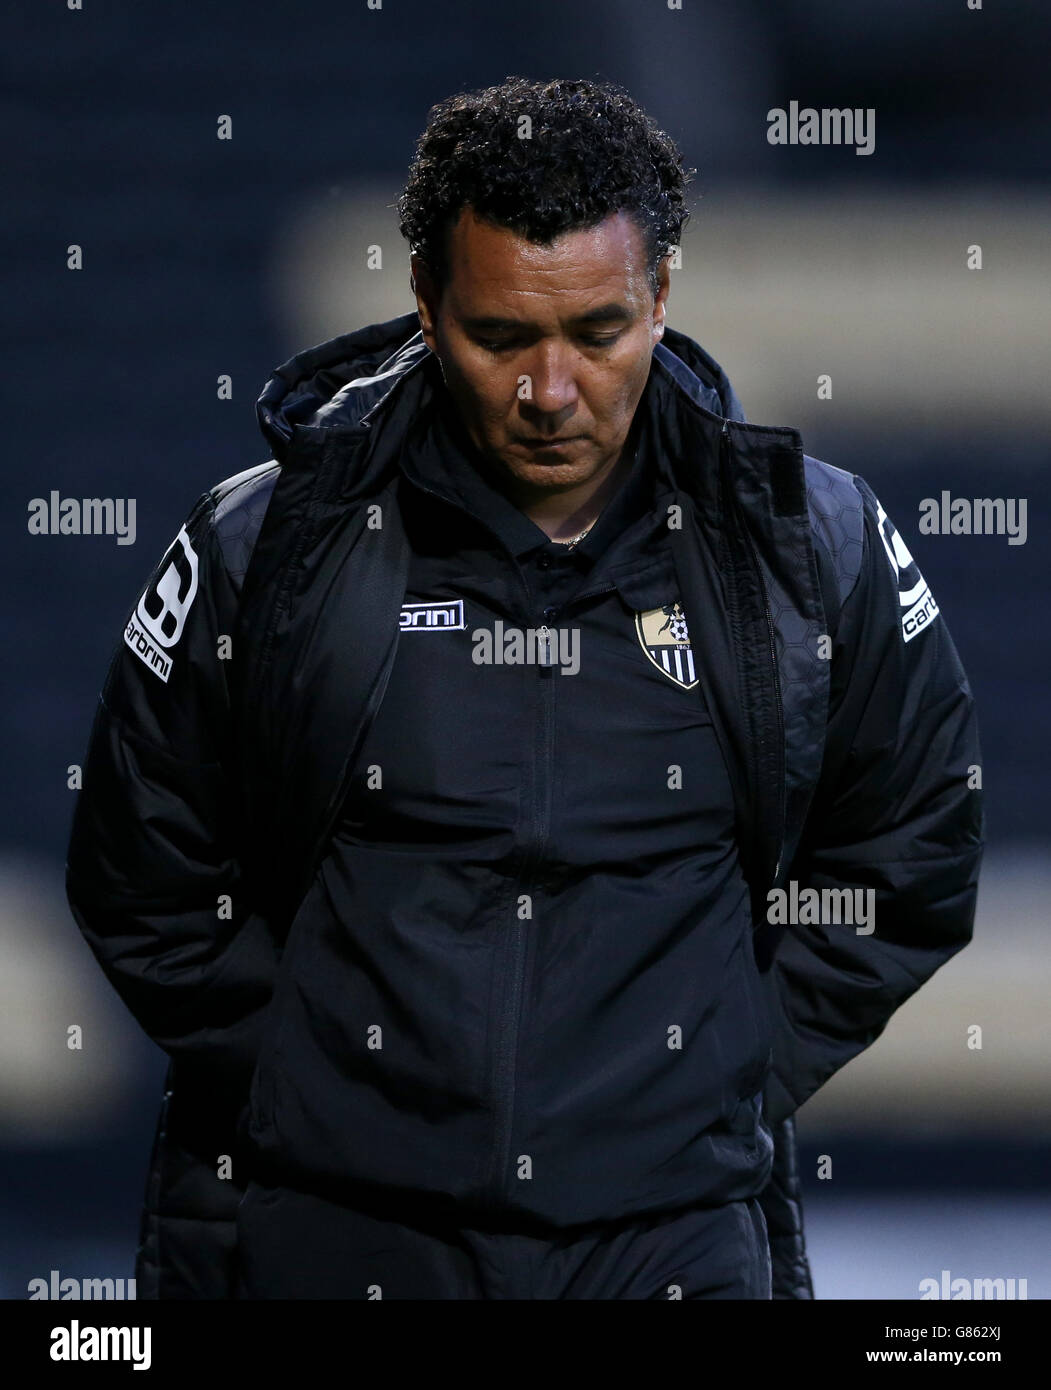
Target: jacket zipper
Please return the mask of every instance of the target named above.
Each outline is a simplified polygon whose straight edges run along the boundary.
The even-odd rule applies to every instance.
[[[511,1182],[510,1166],[519,1044],[522,1030],[522,1006],[530,929],[534,919],[519,920],[516,915],[510,992],[504,1015],[504,1032],[497,1067],[497,1120],[493,1130],[496,1167],[492,1182],[492,1200],[498,1204],[507,1194],[505,1185]],[[513,909],[517,912],[519,897],[534,893],[536,875],[549,834],[554,760],[554,675],[556,663],[549,662],[538,669],[541,703],[539,749],[535,760],[533,825],[529,851],[523,860],[513,897]],[[609,582],[600,587],[574,596],[565,607],[614,590],[616,586]],[[537,629],[546,646],[551,630],[544,624]],[[528,603],[532,599],[523,581]]]
[[[774,698],[776,729],[775,747],[777,800],[776,805],[776,858],[769,887],[776,883],[781,867],[784,840],[785,794],[784,716],[774,628],[767,587],[753,540],[744,519],[739,501],[732,485],[730,470],[732,445],[725,419],[720,439],[723,460],[723,477],[726,494],[732,505],[737,522],[745,543],[745,548],[753,575],[756,579],[762,596],[767,637],[766,649]],[[754,775],[757,800],[762,797],[764,780],[760,775]],[[761,748],[767,741],[761,730],[758,735]],[[757,774],[756,759],[753,753],[753,773]]]
[[[517,1081],[517,1069],[530,934],[535,923],[533,898],[537,875],[549,834],[554,754],[554,665],[550,663],[538,667],[539,731],[534,746],[533,805],[530,842],[522,861],[512,898],[513,940],[511,984],[504,1011],[504,1029],[497,1061],[496,1118],[494,1129],[495,1168],[492,1183],[492,1200],[497,1205],[510,1194],[513,1178],[510,1168]],[[519,901],[524,896],[529,898],[529,916],[522,920],[518,915]],[[537,630],[546,647],[551,632],[545,624]]]

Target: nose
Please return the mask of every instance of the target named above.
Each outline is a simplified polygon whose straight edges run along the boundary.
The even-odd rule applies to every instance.
[[[570,346],[556,339],[539,343],[525,369],[530,381],[530,395],[524,398],[538,414],[553,418],[576,403],[578,394],[575,378],[574,352]]]

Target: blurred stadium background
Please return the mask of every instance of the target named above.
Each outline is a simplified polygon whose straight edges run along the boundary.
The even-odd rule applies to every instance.
[[[751,421],[800,427],[808,452],[866,476],[912,549],[947,619],[979,700],[990,834],[974,942],[898,1013],[878,1043],[830,1082],[799,1114],[808,1239],[818,1298],[916,1297],[925,1276],[1027,1278],[1029,1298],[1051,1296],[1048,905],[1050,900],[1047,561],[1051,199],[1045,65],[1051,19],[1036,3],[969,11],[963,0],[694,3],[671,11],[663,0],[533,0],[528,7],[390,0],[378,11],[321,0],[311,6],[140,2],[27,12],[9,49],[5,118],[9,190],[0,263],[10,342],[2,564],[7,627],[0,901],[0,1297],[23,1298],[33,1276],[129,1277],[164,1062],[111,993],[68,915],[61,883],[72,802],[65,769],[83,758],[95,700],[127,606],[200,492],[266,457],[252,407],[272,368],[316,341],[414,308],[393,206],[429,106],[447,94],[507,77],[587,76],[620,81],[677,140],[697,175],[681,270],[674,272],[668,322],[700,341],[728,371]],[[26,503],[49,492],[137,498],[137,541],[29,536]],[[789,104],[876,108],[876,151],[768,145],[766,112]],[[1028,498],[1029,538],[918,536],[918,503],[941,493]],[[85,269],[65,270],[68,244],[84,246]],[[67,1024],[83,1025],[84,1050],[66,1050]],[[232,375],[233,400],[217,400],[216,377]],[[383,270],[364,268],[370,244],[383,247]],[[233,117],[233,140],[216,140],[219,115]],[[967,1027],[982,1025],[983,1050],[967,1049]],[[983,269],[966,269],[970,245],[982,245]],[[834,395],[817,400],[817,376],[828,372]],[[816,1177],[819,1155],[831,1156],[831,1180]]]

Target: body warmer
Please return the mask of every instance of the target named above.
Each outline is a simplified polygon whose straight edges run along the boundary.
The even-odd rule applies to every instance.
[[[794,1110],[881,1033],[895,1010],[971,937],[982,839],[980,796],[968,776],[980,759],[971,691],[936,603],[903,541],[864,480],[805,455],[796,430],[749,425],[723,371],[693,340],[670,329],[656,349],[641,406],[634,514],[589,557],[602,591],[587,595],[588,569],[529,579],[530,550],[440,479],[441,381],[411,313],[300,354],[274,374],[257,407],[273,457],[201,496],[131,609],[100,696],[70,840],[66,891],[80,930],[141,1026],[172,1058],[147,1187],[136,1275],[140,1297],[230,1297],[238,1200],[255,1174],[366,1201],[369,1191],[549,1230],[759,1196],[770,1234],[775,1297],[810,1297],[794,1141]],[[524,631],[577,626],[579,669],[563,674],[571,642],[549,644],[554,662],[472,662],[470,634],[500,622]],[[768,914],[770,891],[861,889],[874,929]],[[427,542],[426,488],[433,509],[498,566],[502,579],[480,594],[484,571]],[[415,717],[438,708],[457,641],[464,721]],[[220,1154],[232,1155],[232,1180],[216,1176]]]

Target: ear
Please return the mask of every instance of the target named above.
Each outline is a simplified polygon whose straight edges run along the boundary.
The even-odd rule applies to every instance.
[[[415,252],[410,255],[410,287],[416,299],[421,331],[425,342],[432,352],[437,352],[437,324],[439,296],[429,267]]]
[[[658,289],[654,299],[652,333],[654,346],[660,340],[665,330],[666,304],[670,290],[670,268],[671,252],[659,262],[657,271],[658,283]]]

